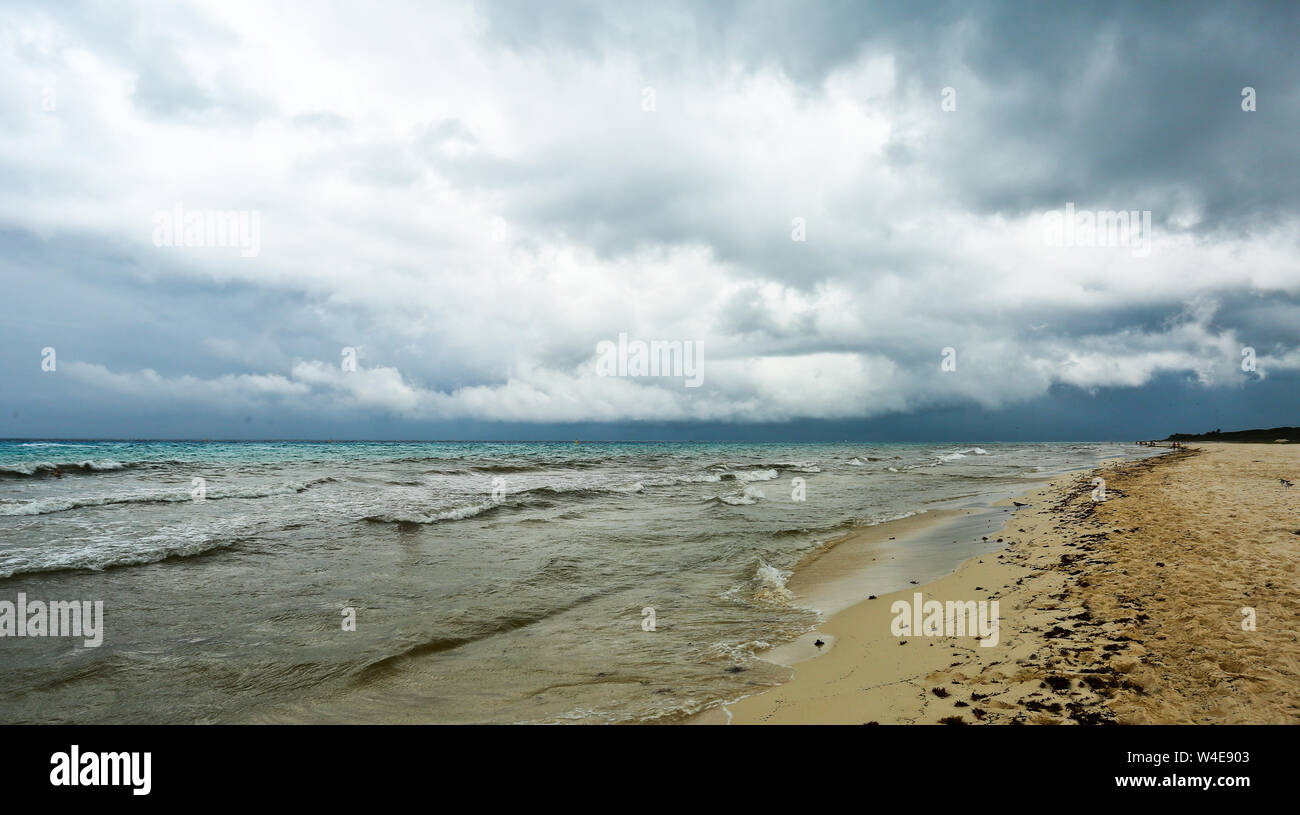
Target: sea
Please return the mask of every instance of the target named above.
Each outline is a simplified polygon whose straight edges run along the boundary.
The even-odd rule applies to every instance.
[[[765,651],[811,631],[826,614],[786,587],[798,566],[855,530],[941,509],[993,511],[992,506],[1057,474],[1158,452],[1125,443],[1003,443],[953,444],[597,442],[231,442],[0,440],[0,602],[103,602],[102,643],[93,648],[77,637],[0,635],[0,723],[124,723],[377,722],[456,723],[678,722],[789,678],[789,668],[761,658]],[[991,545],[972,536],[928,549],[926,568],[946,572]],[[884,572],[861,581],[879,591],[903,588]]]

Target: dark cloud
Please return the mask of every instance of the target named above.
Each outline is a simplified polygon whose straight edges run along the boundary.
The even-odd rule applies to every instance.
[[[14,137],[0,146],[0,268],[5,284],[0,435],[217,435],[337,437],[1099,438],[1282,423],[1297,391],[1297,131],[1300,114],[1297,5],[896,3],[478,3],[470,21],[457,4],[396,14],[271,12],[254,24],[188,7],[15,4],[0,14],[54,35],[16,38],[0,60],[21,81],[0,93],[0,109]],[[620,334],[708,340],[706,386],[695,392],[593,380],[588,369],[595,343]],[[188,206],[261,206],[266,233],[260,257],[158,249],[147,242],[150,212],[183,199]],[[1087,249],[1047,250],[1032,232],[1037,213],[1072,202],[1080,209],[1150,209],[1164,244],[1147,260]],[[269,55],[255,26],[279,19],[299,27]],[[61,108],[42,112],[37,91],[47,75],[58,77]],[[340,348],[357,347],[364,376],[341,378]],[[1245,376],[1236,363],[1245,344],[1260,352],[1263,375]],[[39,372],[41,347],[59,349],[60,373]],[[958,349],[959,374],[940,373],[940,348]],[[1258,111],[1241,111],[1241,87],[1258,91]],[[641,110],[643,85],[657,89],[658,110]],[[957,89],[957,111],[939,109],[944,86]],[[793,219],[802,218],[807,240],[792,240]]]
[[[626,49],[651,66],[677,61],[738,62],[754,71],[770,66],[811,87],[817,87],[829,73],[867,54],[889,54],[896,59],[900,101],[940,125],[922,147],[902,137],[887,149],[898,164],[917,163],[931,171],[963,202],[983,212],[1012,213],[1060,207],[1069,200],[1094,209],[1150,209],[1160,225],[1191,208],[1199,214],[1195,232],[1249,232],[1300,212],[1300,164],[1294,161],[1294,135],[1300,128],[1300,69],[1293,54],[1300,39],[1300,7],[1293,3],[1057,4],[1030,2],[925,5],[906,2],[658,4],[635,11],[589,3],[534,4],[505,2],[480,4],[494,34],[506,45],[522,49],[568,47],[596,58],[606,49]],[[939,109],[941,88],[957,89],[958,111],[944,115]],[[1242,88],[1250,86],[1257,92],[1258,110],[1242,111]]]

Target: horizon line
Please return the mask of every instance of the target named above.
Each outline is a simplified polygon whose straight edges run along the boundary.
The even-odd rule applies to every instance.
[[[224,443],[318,443],[322,444],[377,443],[438,443],[511,444],[528,443],[561,444],[626,443],[635,444],[678,443],[732,443],[823,444],[981,444],[1088,443],[1123,443],[1155,439],[1036,439],[1028,440],[982,439],[907,441],[903,440],[804,440],[782,439],[749,440],[745,439],[620,439],[615,438],[567,439],[363,439],[271,438],[254,439],[216,438],[93,437],[0,437],[0,443],[13,442],[149,442]]]

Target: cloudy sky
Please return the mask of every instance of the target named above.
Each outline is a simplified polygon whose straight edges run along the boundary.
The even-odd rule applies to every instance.
[[[1300,5],[1286,4],[673,3],[31,3],[7,1],[0,18],[0,437],[388,438],[1127,439],[1185,431],[1299,424],[1300,370]],[[597,345],[618,338],[691,342],[702,351],[702,385],[686,388],[683,377],[601,376]],[[1150,227],[1068,239],[1059,231],[1067,206],[1077,213],[1150,212]],[[177,214],[242,214],[250,230],[208,247],[202,230],[164,229]]]

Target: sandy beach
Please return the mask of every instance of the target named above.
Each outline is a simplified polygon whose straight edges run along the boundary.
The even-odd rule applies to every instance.
[[[950,575],[838,609],[806,641],[823,640],[821,651],[804,642],[766,657],[793,666],[793,680],[728,705],[705,720],[744,723],[1300,723],[1300,516],[1300,489],[1280,482],[1300,476],[1300,449],[1290,444],[1198,444],[1192,449],[1062,477],[1029,491],[999,533],[1006,547],[971,558]],[[898,636],[894,603],[912,601],[998,602],[996,644],[983,645],[976,636],[927,635],[911,626]],[[1105,500],[1093,500],[1096,477],[1104,478]],[[857,543],[858,561],[878,540]],[[827,586],[836,576],[822,574],[816,585]],[[790,582],[798,598],[802,571]],[[840,597],[850,572],[838,576]]]

